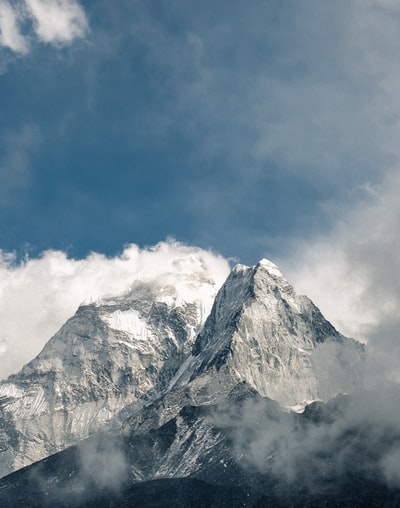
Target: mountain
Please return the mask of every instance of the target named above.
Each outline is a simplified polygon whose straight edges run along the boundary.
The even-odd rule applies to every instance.
[[[303,407],[309,402],[317,399],[327,400],[338,393],[353,391],[360,379],[359,369],[365,355],[364,347],[356,341],[343,337],[323,316],[307,297],[298,296],[273,263],[263,260],[253,267],[239,265],[234,268],[212,303],[216,290],[214,282],[205,276],[184,282],[191,286],[191,291],[182,291],[182,281],[135,283],[126,294],[81,306],[75,314],[48,343],[40,354],[17,374],[0,384],[0,461],[2,475],[42,459],[86,438],[105,427],[142,438],[183,416],[181,411],[190,406],[197,416],[205,406],[222,404],[243,383],[256,395],[273,399],[284,407]],[[161,463],[157,471],[142,470],[139,463],[132,465],[130,476],[137,480],[192,475],[192,470],[183,460],[179,466],[166,457],[154,457],[154,463]],[[192,461],[204,460],[208,443],[211,447],[210,461],[216,452],[202,426],[185,460]],[[185,442],[177,440],[175,446],[178,457]]]
[[[393,450],[393,442],[400,439],[399,428],[371,434],[371,418],[355,423],[352,407],[357,406],[357,398],[341,395],[325,403],[315,402],[307,406],[302,414],[283,411],[275,401],[261,396],[244,382],[230,392],[223,402],[200,406],[185,405],[174,418],[143,436],[132,430],[123,434],[102,433],[0,480],[0,492],[3,508],[12,508],[16,506],[100,508],[142,506],[148,508],[190,507],[317,508],[356,508],[400,506],[400,487],[388,484],[380,465]],[[400,403],[399,391],[390,403]]]
[[[363,346],[355,341],[344,337],[324,318],[317,307],[305,296],[298,296],[293,288],[285,279],[275,264],[263,259],[254,267],[238,265],[234,268],[217,296],[210,315],[196,340],[191,354],[175,376],[173,384],[179,386],[190,385],[199,400],[207,396],[206,392],[227,391],[241,381],[245,381],[260,394],[272,398],[285,406],[303,405],[315,399],[327,400],[340,392],[352,391],[360,379],[360,359],[364,356]]]
[[[169,281],[137,282],[124,295],[81,306],[75,314],[46,345],[40,354],[19,372],[0,384],[0,475],[5,474],[43,458],[85,438],[106,425],[123,419],[131,404],[153,399],[163,392],[193,345],[196,336],[208,313],[217,289],[214,281],[200,272],[189,281],[176,280],[174,287]]]

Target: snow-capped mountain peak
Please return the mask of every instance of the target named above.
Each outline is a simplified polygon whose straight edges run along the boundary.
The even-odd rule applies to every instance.
[[[270,275],[279,278],[283,278],[283,275],[279,268],[276,264],[265,258],[263,258],[258,262],[256,266],[258,266],[263,269],[269,272]]]
[[[45,346],[41,353],[18,373],[0,385],[0,454],[1,474],[23,466],[64,448],[87,437],[110,422],[116,424],[135,411],[158,401],[165,410],[160,419],[165,421],[182,408],[188,396],[194,405],[208,404],[222,398],[239,383],[245,383],[261,395],[269,397],[286,406],[301,405],[310,400],[327,399],[338,392],[351,390],[357,380],[357,369],[363,354],[362,346],[342,336],[322,315],[307,297],[297,295],[275,264],[264,259],[254,266],[237,265],[219,290],[218,280],[208,268],[197,259],[189,260],[189,269],[185,264],[156,278],[148,276],[134,282],[124,294],[105,297],[93,303],[81,306],[76,313]]]
[[[363,348],[359,343],[344,337],[324,318],[317,307],[306,296],[298,296],[276,265],[267,260],[263,260],[253,267],[236,266],[219,292],[203,329],[196,340],[191,355],[174,378],[173,385],[185,385],[188,381],[192,382],[194,394],[200,386],[200,392],[204,395],[204,385],[230,388],[238,382],[245,381],[262,395],[272,398],[287,406],[300,405],[312,400],[328,398],[341,391],[347,391],[354,387],[358,380],[358,368],[363,358]],[[212,398],[212,387],[204,396]]]
[[[182,273],[165,273],[157,279],[136,280],[124,294],[101,298],[93,303],[81,305],[74,316],[52,337],[37,357],[30,362],[17,374],[10,376],[7,382],[0,383],[0,407],[2,411],[3,431],[0,425],[0,474],[21,467],[85,438],[118,416],[126,407],[158,396],[167,386],[188,353],[211,308],[219,283],[208,269],[194,258],[189,267],[182,267]],[[11,447],[10,438],[15,435],[20,436]]]

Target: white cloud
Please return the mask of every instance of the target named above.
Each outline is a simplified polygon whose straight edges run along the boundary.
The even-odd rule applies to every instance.
[[[29,41],[37,41],[58,46],[71,44],[76,39],[84,37],[88,29],[88,24],[84,9],[76,0],[24,0],[20,2],[15,2],[13,6],[6,0],[0,0],[0,46],[7,47],[16,53],[28,53],[30,46],[28,42],[28,36],[21,34],[20,25],[24,23],[27,31],[29,29]]]
[[[75,39],[84,36],[88,27],[87,20],[83,8],[74,0],[25,0],[26,6],[34,21],[34,29],[39,39],[43,42],[53,44],[69,44]]]
[[[29,259],[16,265],[13,254],[0,252],[0,320],[1,324],[0,341],[0,379],[17,370],[38,353],[47,341],[76,310],[80,303],[85,300],[96,299],[107,294],[119,294],[127,290],[135,280],[145,280],[162,277],[174,281],[179,281],[180,291],[193,291],[191,285],[194,276],[207,277],[215,282],[215,288],[219,288],[229,272],[229,266],[225,259],[211,252],[171,241],[160,243],[151,248],[141,249],[136,245],[128,245],[120,255],[112,258],[94,252],[84,259],[78,260],[69,258],[63,251],[46,251],[38,259]]]
[[[19,26],[18,14],[13,8],[8,1],[4,0],[0,2],[0,46],[4,46],[9,48],[16,53],[24,53],[28,52],[28,44],[26,38],[21,34]]]

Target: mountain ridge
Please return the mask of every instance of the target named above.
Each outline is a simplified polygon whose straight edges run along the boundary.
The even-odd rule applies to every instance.
[[[1,463],[0,474],[4,474],[66,447],[86,437],[117,417],[119,411],[124,411],[127,406],[147,397],[152,399],[163,389],[178,367],[183,356],[188,352],[202,322],[208,304],[205,298],[183,303],[178,291],[174,292],[167,280],[167,285],[142,282],[135,284],[125,296],[104,299],[100,302],[82,305],[77,311],[48,342],[38,356],[22,368],[20,372],[11,376],[0,384],[0,452]],[[215,290],[213,280],[202,280],[209,287],[203,293],[212,294]],[[115,320],[115,313],[119,313],[124,319]]]
[[[175,376],[174,383],[185,385],[199,378],[203,372],[212,369],[218,373],[226,367],[229,372],[224,382],[229,386],[246,379],[260,394],[271,397],[289,407],[320,398],[326,400],[340,391],[352,390],[359,381],[360,372],[356,372],[365,348],[355,340],[345,338],[324,318],[318,308],[305,296],[298,296],[276,265],[267,260],[263,260],[253,267],[239,265],[234,268],[216,297],[212,310],[195,342],[191,355]],[[343,370],[339,385],[331,387],[330,371]],[[325,362],[325,356],[329,357],[329,362]]]
[[[41,508],[56,506],[75,508],[126,506],[167,507],[256,507],[327,508],[349,507],[357,508],[397,506],[400,500],[400,488],[387,482],[379,465],[392,450],[392,441],[400,439],[400,428],[382,429],[382,434],[370,436],[371,417],[355,423],[353,409],[360,403],[352,396],[343,395],[327,402],[312,403],[302,414],[283,411],[275,401],[261,396],[246,383],[240,383],[219,404],[198,406],[186,405],[170,420],[144,435],[133,430],[123,434],[102,433],[8,476],[0,480],[0,493],[4,507],[25,506]],[[398,390],[391,403],[399,403]],[[364,394],[363,407],[371,394]]]
[[[226,397],[236,385],[246,381],[259,395],[271,397],[286,406],[303,405],[317,398],[328,399],[339,391],[351,390],[358,381],[358,374],[352,370],[363,362],[364,347],[338,333],[306,296],[298,296],[276,266],[266,259],[251,267],[236,265],[212,302],[210,297],[216,289],[212,279],[203,274],[192,280],[178,281],[175,289],[170,278],[152,283],[138,281],[123,295],[108,297],[79,308],[77,312],[46,345],[38,356],[0,385],[0,452],[3,475],[71,445],[110,425],[133,425],[144,432],[175,417],[189,403],[194,406],[217,403]],[[333,369],[341,372],[336,386],[329,386],[330,379],[324,375]]]

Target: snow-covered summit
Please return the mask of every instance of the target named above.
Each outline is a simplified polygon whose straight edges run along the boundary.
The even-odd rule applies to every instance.
[[[283,278],[283,275],[279,268],[276,264],[265,258],[263,258],[258,262],[258,266],[267,271],[268,271],[269,274],[278,278]]]
[[[75,315],[51,338],[37,357],[31,361],[17,374],[10,376],[6,382],[0,383],[0,409],[6,422],[2,435],[0,415],[0,474],[21,467],[85,438],[112,420],[129,406],[157,397],[165,389],[190,350],[210,310],[219,285],[206,266],[196,265],[192,271],[185,267],[177,274],[167,273],[157,280],[148,277],[134,282],[124,294],[101,298],[93,303],[81,305]],[[13,435],[18,435],[17,442],[10,446],[10,440]],[[2,438],[6,451],[2,453]]]

